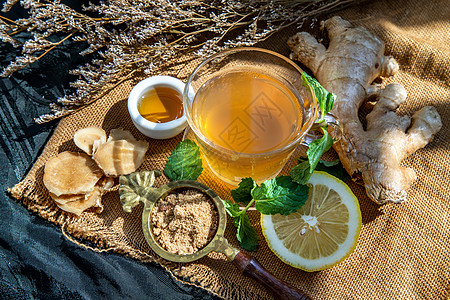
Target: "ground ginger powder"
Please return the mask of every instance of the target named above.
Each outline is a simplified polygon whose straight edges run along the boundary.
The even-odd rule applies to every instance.
[[[152,210],[151,218],[153,227],[153,233],[157,242],[167,251],[176,254],[183,255],[195,253],[207,245],[214,236],[218,226],[218,213],[214,204],[210,198],[199,190],[193,189],[185,189],[178,192],[171,193],[164,198],[158,200]]]

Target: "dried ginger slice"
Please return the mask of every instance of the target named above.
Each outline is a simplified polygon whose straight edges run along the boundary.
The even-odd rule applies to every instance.
[[[118,128],[116,129],[112,129],[107,140],[107,142],[117,140],[122,140],[137,141],[136,139],[129,131],[121,129],[122,128]]]
[[[88,154],[65,151],[49,159],[46,164],[44,170],[43,182],[49,191],[50,192],[58,196],[65,194],[85,194],[93,191],[96,184],[103,175],[103,173]]]
[[[86,194],[70,194],[56,195],[53,193],[49,193],[52,199],[59,204],[65,204],[69,202],[79,201],[81,200],[85,200],[87,196],[88,195],[93,192],[93,191]],[[94,190],[96,189],[94,186]]]
[[[144,157],[149,145],[146,141],[126,140],[112,140],[99,146],[93,156],[95,161],[107,176],[116,176],[129,174],[135,171],[140,166],[144,159]]]
[[[105,143],[107,139],[106,133],[102,128],[98,127],[89,127],[80,129],[75,133],[73,138],[74,142],[79,148],[87,153],[87,154],[92,155],[94,151],[94,142],[98,148],[98,143]]]
[[[107,191],[111,189],[114,184],[114,178],[104,176],[95,186],[93,191],[89,193],[85,194],[69,195],[62,195],[58,196],[50,192],[51,197],[55,202],[58,207],[67,212],[73,213],[79,215],[84,211],[89,208],[94,207],[98,208],[98,213],[101,213],[103,210],[103,206],[101,202],[101,198],[103,194]]]
[[[89,208],[94,207],[98,207],[100,211],[99,212],[103,211],[103,207],[101,203],[101,199],[102,193],[99,187],[95,187],[93,191],[85,195],[73,195],[72,198],[74,199],[73,201],[61,202],[54,199],[57,206],[63,210],[77,215],[79,216],[84,211]]]
[[[60,204],[63,204],[74,201],[84,200],[88,197],[91,192],[87,193],[75,194],[67,194],[57,195],[55,194],[50,192],[50,195],[52,199]],[[114,180],[112,177],[108,177],[104,176],[97,182],[94,188],[94,190],[99,189],[103,194],[107,191],[111,189],[114,184]]]

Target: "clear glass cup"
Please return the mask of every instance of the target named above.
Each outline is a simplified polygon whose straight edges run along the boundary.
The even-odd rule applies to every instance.
[[[279,173],[297,147],[305,138],[318,116],[320,110],[315,96],[310,87],[304,87],[301,78],[302,70],[294,62],[279,54],[269,50],[249,47],[232,49],[221,52],[203,61],[188,77],[183,95],[183,102],[186,118],[204,158],[215,175],[222,180],[232,185],[238,185],[242,178],[251,177],[258,183],[274,177]]]

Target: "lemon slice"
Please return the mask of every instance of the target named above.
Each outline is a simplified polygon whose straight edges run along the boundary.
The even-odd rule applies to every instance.
[[[261,215],[261,227],[269,247],[282,261],[292,266],[309,272],[321,270],[332,267],[342,261],[353,251],[356,246],[361,227],[361,215],[358,200],[346,184],[328,173],[315,171],[307,184],[310,186],[309,197],[305,204],[296,212],[286,216],[280,215]]]

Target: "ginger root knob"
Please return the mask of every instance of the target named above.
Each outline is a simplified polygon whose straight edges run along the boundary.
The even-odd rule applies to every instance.
[[[362,27],[354,27],[347,21],[339,17],[334,17],[323,22],[323,27],[327,29],[330,40],[328,50],[308,33],[300,32],[287,41],[292,51],[291,58],[298,60],[310,68],[323,87],[337,95],[332,113],[339,118],[343,132],[342,139],[334,147],[348,173],[355,179],[363,179],[368,197],[380,205],[389,202],[399,203],[406,200],[407,191],[416,177],[414,170],[401,166],[401,161],[417,150],[427,145],[442,126],[441,118],[434,107],[428,106],[416,113],[411,117],[397,115],[395,111],[406,99],[406,90],[399,84],[391,84],[382,89],[372,82],[380,76],[390,76],[399,70],[395,59],[384,55],[384,45],[377,37]],[[367,127],[365,130],[358,117],[358,111],[369,95],[378,95],[378,101],[367,118]]]

